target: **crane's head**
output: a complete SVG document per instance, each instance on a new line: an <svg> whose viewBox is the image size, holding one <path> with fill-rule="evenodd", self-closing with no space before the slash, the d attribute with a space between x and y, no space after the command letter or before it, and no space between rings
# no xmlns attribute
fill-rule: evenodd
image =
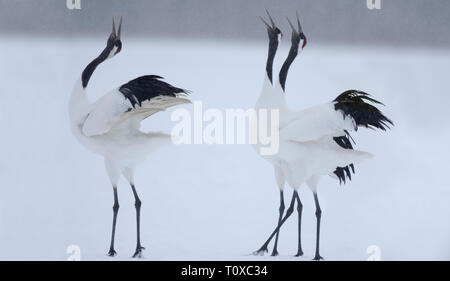
<svg viewBox="0 0 450 281"><path fill-rule="evenodd" d="M283 34L281 31L275 24L267 9L266 8L266 12L269 18L271 24L268 24L261 16L259 17L264 24L266 25L269 38L271 41L274 40L277 42L281 41Z"/></svg>
<svg viewBox="0 0 450 281"><path fill-rule="evenodd" d="M120 37L121 35L122 17L121 15L117 33L116 34L114 18L113 16L112 23L112 31L108 39L107 43L107 47L110 51L109 52L108 58L110 58L114 56L120 52L122 48L122 43Z"/></svg>
<svg viewBox="0 0 450 281"><path fill-rule="evenodd" d="M296 44L297 47L300 42L301 42L301 45L302 49L306 46L307 42L307 39L303 32L300 22L298 11L296 12L297 26L298 30L297 30L289 19L287 16L287 18L288 22L292 29L292 36L291 40L292 44Z"/></svg>

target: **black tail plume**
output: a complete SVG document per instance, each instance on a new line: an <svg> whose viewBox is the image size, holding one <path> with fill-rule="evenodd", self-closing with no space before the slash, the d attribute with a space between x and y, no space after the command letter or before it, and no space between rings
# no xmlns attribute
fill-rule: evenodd
<svg viewBox="0 0 450 281"><path fill-rule="evenodd" d="M335 105L335 110L341 110L345 116L349 116L355 120L357 126L362 126L368 128L377 128L384 131L390 128L389 125L394 125L392 121L385 116L379 109L370 103L382 105L382 103L370 97L370 95L362 91L354 90L347 90L334 99ZM350 168L355 174L354 165L352 164L344 167L337 167L334 173L338 178L341 183L345 183L347 178L351 181L351 175ZM355 143L348 131L344 131L346 135L333 138L336 143L341 147L345 149L353 149L351 142Z"/></svg>
<svg viewBox="0 0 450 281"><path fill-rule="evenodd" d="M394 125L393 122L384 115L382 113L378 108L371 104L366 102L367 101L371 102L371 103L383 105L382 103L370 97L370 95L362 91L354 90L347 90L338 96L335 100L335 109L340 110L346 115L351 116L355 121L357 126L362 126L368 128L377 128L383 130L390 129L389 125Z"/></svg>

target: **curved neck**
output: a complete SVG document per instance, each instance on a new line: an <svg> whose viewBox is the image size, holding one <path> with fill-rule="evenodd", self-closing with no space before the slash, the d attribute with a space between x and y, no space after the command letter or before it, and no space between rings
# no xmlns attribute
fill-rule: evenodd
<svg viewBox="0 0 450 281"><path fill-rule="evenodd" d="M90 104L84 88L82 86L82 81L81 76L76 82L73 89L69 102L69 114L70 120L73 125L77 126L83 122L89 112Z"/></svg>
<svg viewBox="0 0 450 281"><path fill-rule="evenodd" d="M86 88L90 78L97 66L108 58L111 54L114 46L108 43L107 45L100 55L87 65L83 71L81 77L77 80L73 89L71 97L69 103L69 113L71 121L73 125L78 126L78 124L82 123L88 112L90 105L90 103L87 97L85 89Z"/></svg>
<svg viewBox="0 0 450 281"><path fill-rule="evenodd" d="M296 57L298 53L299 46L299 42L295 40L296 41L292 40L292 44L288 55L284 63L283 64L281 69L279 73L279 81L284 93L285 87L285 85L289 68L292 63Z"/></svg>
<svg viewBox="0 0 450 281"><path fill-rule="evenodd" d="M101 52L101 54L90 63L85 68L82 73L82 84L83 88L86 88L90 79L90 78L98 65L103 62L109 57L114 46L112 44L111 46L108 44L105 49Z"/></svg>
<svg viewBox="0 0 450 281"><path fill-rule="evenodd" d="M278 41L277 36L279 35L272 35L270 32L269 35L269 42L268 55L266 65L266 69L267 75L271 83L273 84L272 75L273 67L273 63L274 59L277 49L278 45Z"/></svg>

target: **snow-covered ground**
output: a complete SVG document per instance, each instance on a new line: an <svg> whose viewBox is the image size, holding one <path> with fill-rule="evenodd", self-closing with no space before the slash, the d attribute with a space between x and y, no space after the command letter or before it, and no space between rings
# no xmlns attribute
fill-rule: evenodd
<svg viewBox="0 0 450 281"><path fill-rule="evenodd" d="M331 100L344 90L353 88L367 91L386 104L383 110L396 124L388 133L360 129L354 136L358 149L370 151L376 157L357 166L354 180L344 186L329 177L321 181L319 192L323 212L322 221L321 254L328 260L366 259L368 245L379 245L382 259L450 259L450 187L448 183L450 82L449 77L450 51L435 49L414 49L315 45L313 39L295 62L288 76L287 98L293 108L299 109ZM106 37L98 39L44 39L0 38L0 259L67 259L66 248L72 244L80 246L82 260L106 259L111 227L113 196L101 159L87 151L72 137L69 126L67 105L72 86L86 64L102 50L106 41ZM184 145L167 147L154 154L137 170L136 184L142 199L142 240L147 260L199 259L204 260L273 260L273 258L247 255L257 249L273 229L278 215L278 194L271 166L256 155L250 145ZM202 100L204 107L227 108L249 108L254 105L261 87L267 50L266 42L190 42L163 40L141 41L124 37L122 53L98 68L90 82L89 95L93 101L112 88L142 74L159 74L175 85L192 90L191 100ZM129 259L135 248L135 213L132 192L124 180L119 185L120 208L116 236L117 259ZM300 192L303 203L303 244L305 257L297 260L310 260L314 253L315 227L313 194L304 186ZM296 215L281 230L278 260L291 259L296 250ZM142 129L171 131L170 110L146 120ZM287 39L280 48L277 58L278 66L285 57L290 43ZM286 201L290 200L291 190L286 191Z"/></svg>

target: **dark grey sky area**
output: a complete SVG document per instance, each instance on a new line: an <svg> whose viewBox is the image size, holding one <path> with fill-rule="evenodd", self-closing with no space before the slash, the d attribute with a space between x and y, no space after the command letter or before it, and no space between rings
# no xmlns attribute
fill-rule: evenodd
<svg viewBox="0 0 450 281"><path fill-rule="evenodd" d="M129 35L144 37L150 36L180 38L192 38L254 40L260 39L264 30L257 16L264 14L264 8L267 7L280 27L288 35L290 31L285 16L295 17L295 10L299 10L305 32L309 39L318 42L329 42L353 44L369 44L450 47L450 0L381 0L381 9L368 10L366 0L258 0L131 0L126 1L112 0L81 0L81 10L69 10L66 6L66 0L0 0L0 33L5 34L72 36L94 36L110 29L112 15L124 15L124 31Z"/></svg>

